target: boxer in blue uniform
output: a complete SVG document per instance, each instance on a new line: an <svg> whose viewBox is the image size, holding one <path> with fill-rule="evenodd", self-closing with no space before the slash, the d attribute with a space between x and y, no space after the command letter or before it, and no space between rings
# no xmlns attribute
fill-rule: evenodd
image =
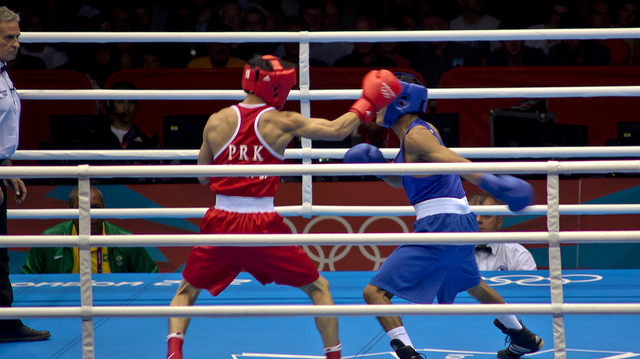
<svg viewBox="0 0 640 359"><path fill-rule="evenodd" d="M458 293L466 290L470 295L481 303L504 304L504 299L483 281L477 266L473 245L401 245L390 255L364 290L363 295L367 304L390 304L394 295L416 303L431 304L437 297L438 303L452 303ZM512 211L518 211L533 203L533 189L527 182L512 176L497 176L490 174L447 174L426 176L392 175L380 177L395 188L404 187L408 198L416 211L415 232L478 232L478 226L475 216L470 209L461 183L460 176L506 203ZM379 125L392 128L401 141L400 151L395 159L396 163L444 162L471 162L449 149L443 144L437 129L419 117L425 113L427 102L427 89L412 75L397 73L403 92L390 104L378 112L376 121ZM524 354L536 352L542 348L543 340L529 330L513 315L497 315L494 324L510 337L510 345L496 354L500 358L519 358ZM417 359L425 356L416 352L400 318L386 316L377 318L391 340L391 345L400 359ZM378 147L362 143L353 147L345 154L344 163L387 163Z"/></svg>

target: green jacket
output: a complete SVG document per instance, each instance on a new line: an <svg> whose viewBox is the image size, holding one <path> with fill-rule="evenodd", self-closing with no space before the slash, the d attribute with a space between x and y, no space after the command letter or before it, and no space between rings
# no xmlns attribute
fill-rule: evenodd
<svg viewBox="0 0 640 359"><path fill-rule="evenodd" d="M56 247L39 248L33 247L29 251L24 265L20 272L24 274L55 273L72 273L74 265L73 247ZM108 251L109 265L112 273L121 273L140 272L157 273L158 269L155 263L144 248L122 247L107 247ZM41 234L46 235L69 235L72 233L73 221L67 221L47 229ZM112 235L132 234L129 231L104 221L105 234Z"/></svg>

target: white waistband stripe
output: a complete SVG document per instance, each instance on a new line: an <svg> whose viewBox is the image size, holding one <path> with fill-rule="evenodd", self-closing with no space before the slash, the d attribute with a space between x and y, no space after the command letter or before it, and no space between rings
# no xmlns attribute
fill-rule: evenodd
<svg viewBox="0 0 640 359"><path fill-rule="evenodd" d="M246 213L257 213L274 212L274 197L250 197L218 195L216 197L215 209L224 210L229 212Z"/></svg>
<svg viewBox="0 0 640 359"><path fill-rule="evenodd" d="M454 214L467 214L471 212L468 202L466 197L460 198L450 198L447 197L443 198L437 198L426 200L415 205L416 219L420 219L424 217L432 215L449 213Z"/></svg>

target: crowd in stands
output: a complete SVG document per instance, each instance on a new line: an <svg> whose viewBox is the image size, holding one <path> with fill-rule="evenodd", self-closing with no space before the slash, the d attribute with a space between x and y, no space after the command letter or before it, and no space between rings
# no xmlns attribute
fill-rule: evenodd
<svg viewBox="0 0 640 359"><path fill-rule="evenodd" d="M166 32L313 31L443 30L587 28L638 27L637 12L639 2L632 0L528 0L524 1L488 0L191 0L184 1L154 0L46 0L24 2L14 0L9 6L20 12L22 32L92 32ZM428 88L437 87L442 75L453 68L464 66L626 66L640 64L640 42L635 39L609 39L602 40L452 41L422 42L342 42L310 44L310 63L312 67L352 67L409 68L421 74ZM18 58L8 65L10 69L72 69L88 76L96 88L105 88L107 77L120 70L143 68L242 68L253 54L272 54L296 64L299 60L298 43L168 43L23 43Z"/></svg>
<svg viewBox="0 0 640 359"><path fill-rule="evenodd" d="M191 0L179 2L163 0L104 1L100 0L45 0L32 2L15 1L13 5L22 15L22 32L133 31L170 32L243 31L329 31L514 29L634 27L638 25L637 13L638 3L632 0L591 0L523 1L516 5L507 1L467 0L348 0L241 0L233 1ZM635 39L608 40L427 42L367 43L311 43L311 66L410 67L420 72L429 87L436 87L443 72L458 66L625 65L640 65L640 46ZM63 68L76 70L86 74L101 88L110 74L118 70L134 68L207 68L242 67L254 53L273 54L293 62L298 60L298 44L258 43L231 44L227 43L170 43L44 44L24 43L19 56L12 65L15 69L40 69Z"/></svg>

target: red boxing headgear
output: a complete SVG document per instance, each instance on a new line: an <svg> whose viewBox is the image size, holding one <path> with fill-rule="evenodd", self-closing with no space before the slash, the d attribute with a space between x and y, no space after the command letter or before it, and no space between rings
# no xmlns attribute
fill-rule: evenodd
<svg viewBox="0 0 640 359"><path fill-rule="evenodd" d="M269 71L257 66L253 67L249 64L245 65L243 74L242 85L243 90L249 93L254 94L263 99L268 104L275 107L280 110L284 104L292 87L296 84L297 80L296 72L295 68L285 69L282 66L279 58L272 55L264 55L261 59L269 61L273 69Z"/></svg>

